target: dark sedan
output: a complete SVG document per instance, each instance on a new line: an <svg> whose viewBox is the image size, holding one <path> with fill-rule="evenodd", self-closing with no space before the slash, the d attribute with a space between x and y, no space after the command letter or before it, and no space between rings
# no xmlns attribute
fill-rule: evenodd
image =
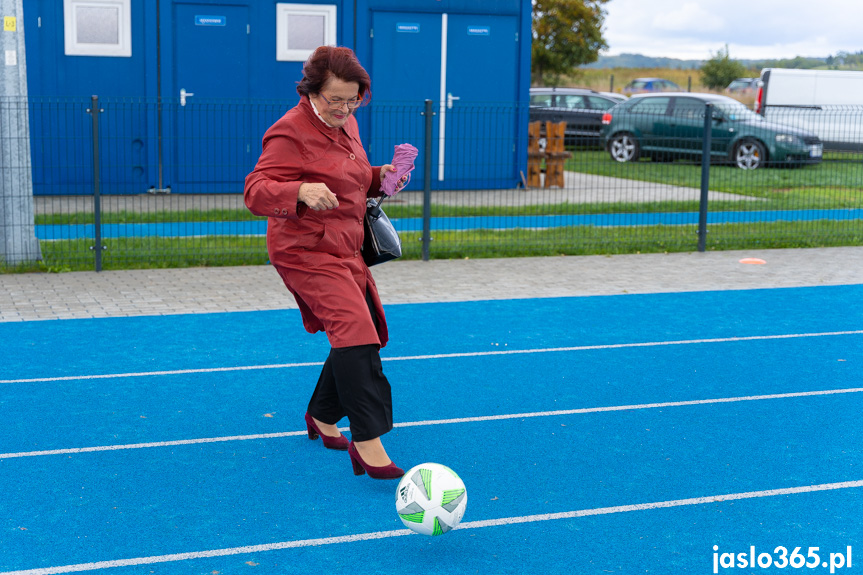
<svg viewBox="0 0 863 575"><path fill-rule="evenodd" d="M566 145L599 145L599 138L602 125L602 114L627 98L618 94L575 88L531 88L530 93L530 103L529 118L531 122L538 121L543 123L542 131L546 121L557 122L566 121L565 140Z"/></svg>
<svg viewBox="0 0 863 575"><path fill-rule="evenodd" d="M669 161L679 158L696 158L702 155L705 125L706 103L712 104L710 153L712 161L732 163L743 169L754 169L768 165L814 164L822 160L823 144L815 134L796 128L766 121L736 100L720 95L688 93L638 94L603 116L602 143L614 160L620 162L634 161L645 155L656 161Z"/></svg>

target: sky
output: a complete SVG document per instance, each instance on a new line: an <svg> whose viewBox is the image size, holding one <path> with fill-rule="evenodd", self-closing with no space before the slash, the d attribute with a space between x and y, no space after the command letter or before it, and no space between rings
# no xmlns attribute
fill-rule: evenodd
<svg viewBox="0 0 863 575"><path fill-rule="evenodd" d="M853 53L863 50L863 0L611 0L605 6L607 13L603 34L609 46L602 54L640 53L648 56L707 60L728 44L731 59L762 59L791 58L798 56L825 57L843 51Z"/></svg>

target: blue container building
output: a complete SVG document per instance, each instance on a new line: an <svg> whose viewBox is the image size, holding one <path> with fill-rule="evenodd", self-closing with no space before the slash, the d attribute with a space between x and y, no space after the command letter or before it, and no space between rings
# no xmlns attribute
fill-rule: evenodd
<svg viewBox="0 0 863 575"><path fill-rule="evenodd" d="M100 96L101 191L106 194L132 194L169 190L173 193L237 193L258 158L263 131L299 100L295 89L305 59L315 46L326 44L352 47L372 77L372 101L356 113L373 164L388 163L395 145L407 141L421 149L411 187L418 190L425 175L424 101L433 101L431 187L440 191L515 188L526 165L527 105L530 76L531 7L530 0L336 0L289 3L269 0L27 0L24 14L35 194L87 194L93 191L90 96Z"/></svg>

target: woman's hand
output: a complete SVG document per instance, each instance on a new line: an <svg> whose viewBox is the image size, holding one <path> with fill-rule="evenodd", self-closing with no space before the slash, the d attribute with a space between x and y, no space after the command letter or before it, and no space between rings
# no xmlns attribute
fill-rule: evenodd
<svg viewBox="0 0 863 575"><path fill-rule="evenodd" d="M386 164L381 167L380 176L381 181L383 181L388 173L396 172L397 170L395 166L391 164ZM406 174L397 182L395 190L393 194L397 193L403 189L408 182L409 176Z"/></svg>
<svg viewBox="0 0 863 575"><path fill-rule="evenodd" d="M324 183L302 183L298 191L298 201L305 203L311 209L316 211L334 209L338 207L339 203L337 198Z"/></svg>

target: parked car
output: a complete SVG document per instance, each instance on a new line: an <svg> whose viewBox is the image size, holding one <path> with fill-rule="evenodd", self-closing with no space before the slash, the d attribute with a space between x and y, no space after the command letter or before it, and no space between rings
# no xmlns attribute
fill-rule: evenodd
<svg viewBox="0 0 863 575"><path fill-rule="evenodd" d="M658 92L681 91L680 87L672 81L660 78L636 78L627 84L622 90L624 94L630 94Z"/></svg>
<svg viewBox="0 0 863 575"><path fill-rule="evenodd" d="M731 94L754 94L761 84L760 78L738 78L733 81L725 88L725 92Z"/></svg>
<svg viewBox="0 0 863 575"><path fill-rule="evenodd" d="M839 70L808 70L767 68L762 70L761 81L755 100L755 111L768 120L794 126L813 132L819 136L828 150L863 151L863 72Z"/></svg>
<svg viewBox="0 0 863 575"><path fill-rule="evenodd" d="M755 169L768 164L811 164L821 162L824 145L816 134L796 128L769 122L739 102L727 96L684 92L636 95L603 115L601 135L602 144L614 160L620 162L637 161L642 155L657 161L668 161L679 157L698 158L702 156L706 103L713 104L710 158L718 162L730 162L743 169Z"/></svg>
<svg viewBox="0 0 863 575"><path fill-rule="evenodd" d="M626 101L626 97L619 94L576 88L552 88L530 88L530 97L529 120L542 122L542 132L544 136L544 125L546 121L557 122L566 121L565 144L574 145L599 145L602 114L622 101Z"/></svg>

